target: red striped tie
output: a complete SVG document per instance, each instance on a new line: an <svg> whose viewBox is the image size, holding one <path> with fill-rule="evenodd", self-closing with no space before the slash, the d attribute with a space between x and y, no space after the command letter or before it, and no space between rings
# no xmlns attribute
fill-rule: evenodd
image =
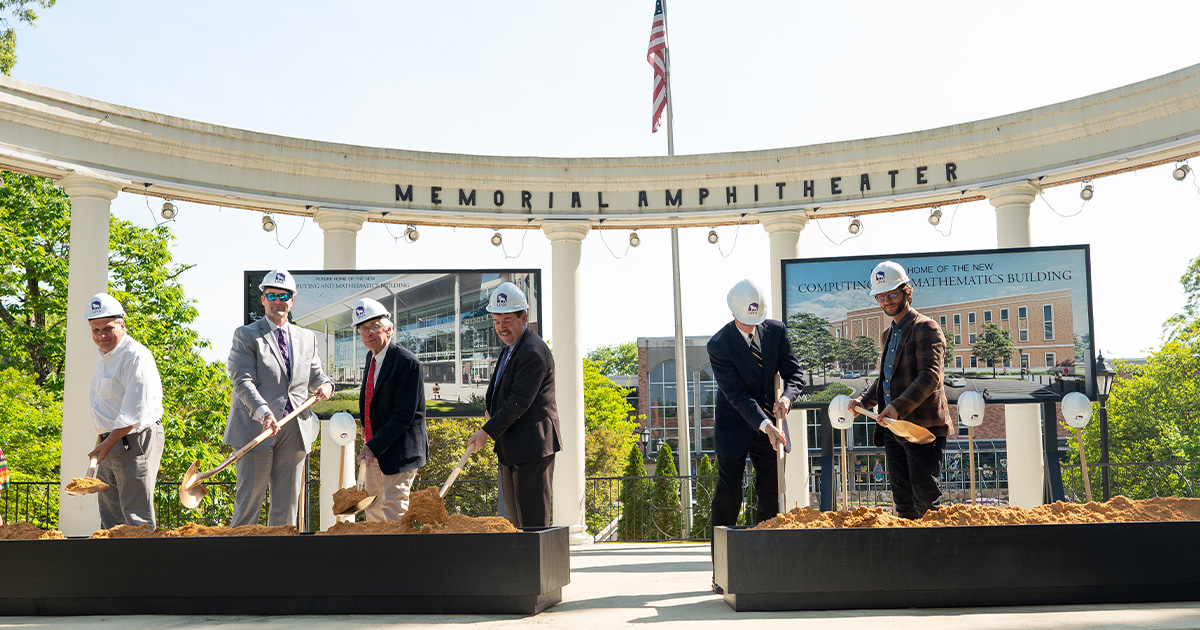
<svg viewBox="0 0 1200 630"><path fill-rule="evenodd" d="M376 364L375 357L372 356L366 378L365 386L364 407L364 433L365 441L372 440L372 433L370 415L370 411L374 390L374 385Z"/></svg>

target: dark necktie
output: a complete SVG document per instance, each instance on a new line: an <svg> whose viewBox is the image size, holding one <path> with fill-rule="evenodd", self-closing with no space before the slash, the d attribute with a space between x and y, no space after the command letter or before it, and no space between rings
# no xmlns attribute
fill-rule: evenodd
<svg viewBox="0 0 1200 630"><path fill-rule="evenodd" d="M364 406L364 435L365 441L371 441L373 433L371 427L370 410L373 397L376 366L376 361L373 355L370 361L365 383Z"/></svg>
<svg viewBox="0 0 1200 630"><path fill-rule="evenodd" d="M288 342L288 338L284 331L283 326L276 329L278 343L283 362L286 367L288 389L290 390L290 384L292 377L292 368L290 358L290 352ZM290 399L290 392L289 392L284 410L285 413L291 413L293 406Z"/></svg>
<svg viewBox="0 0 1200 630"><path fill-rule="evenodd" d="M748 336L751 352L755 358L761 371L763 364L762 354L759 345L755 342L752 334ZM770 405L760 400L759 403L762 408L765 412L768 418L774 419L774 412Z"/></svg>
<svg viewBox="0 0 1200 630"><path fill-rule="evenodd" d="M501 376L504 368L511 353L511 348L506 346L500 358L495 376L494 384L494 388L499 386ZM498 392L494 392L492 402L495 403L501 398L498 394ZM490 411L494 412L496 410L492 409Z"/></svg>

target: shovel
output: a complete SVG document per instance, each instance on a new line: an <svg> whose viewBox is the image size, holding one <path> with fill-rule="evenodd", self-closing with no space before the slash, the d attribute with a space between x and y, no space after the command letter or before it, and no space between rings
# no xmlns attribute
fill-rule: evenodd
<svg viewBox="0 0 1200 630"><path fill-rule="evenodd" d="M897 435L912 443L921 444L927 444L935 441L935 436L925 428L907 421L901 420L888 420L887 428ZM856 412L878 421L879 415L861 407L857 407Z"/></svg>
<svg viewBox="0 0 1200 630"><path fill-rule="evenodd" d="M468 447L461 457L449 476L439 490L439 496L444 498L450 486L456 479L467 460L474 450L473 444L468 443Z"/></svg>
<svg viewBox="0 0 1200 630"><path fill-rule="evenodd" d="M198 460L191 465L185 474L179 490L180 502L187 509L195 509L207 493L201 482L215 475L228 466L239 459L273 434L270 430L265 430L251 441L220 463L214 469L202 473L198 472ZM315 396L309 398L299 407L279 421L277 425L280 429L288 422L317 401Z"/></svg>
<svg viewBox="0 0 1200 630"><path fill-rule="evenodd" d="M74 496L84 496L102 491L108 488L108 484L100 481L94 477L98 464L97 458L93 457L89 459L89 467L83 478L94 479L97 483L88 487L76 489L71 489L69 484L65 490L67 494Z"/></svg>
<svg viewBox="0 0 1200 630"><path fill-rule="evenodd" d="M369 506L375 501L376 497L368 495L357 503L340 512L335 512L335 516L342 516L353 515ZM359 491L363 490L367 463L360 461L357 488Z"/></svg>

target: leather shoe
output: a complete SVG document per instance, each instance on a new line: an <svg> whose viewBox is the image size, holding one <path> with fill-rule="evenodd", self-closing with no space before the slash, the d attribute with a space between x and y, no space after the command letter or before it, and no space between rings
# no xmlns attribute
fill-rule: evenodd
<svg viewBox="0 0 1200 630"><path fill-rule="evenodd" d="M713 593L718 594L723 594L723 588L714 581L712 584L712 589Z"/></svg>

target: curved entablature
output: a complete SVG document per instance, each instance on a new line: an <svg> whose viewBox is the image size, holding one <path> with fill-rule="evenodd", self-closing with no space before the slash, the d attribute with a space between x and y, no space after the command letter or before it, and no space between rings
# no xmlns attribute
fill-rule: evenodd
<svg viewBox="0 0 1200 630"><path fill-rule="evenodd" d="M989 187L1026 180L1044 188L1179 160L1200 153L1200 68L1200 64L1149 80L1062 103L985 120L897 135L782 149L664 157L590 158L494 157L383 149L292 138L217 126L106 103L0 76L0 166L58 179L72 172L114 179L127 191L229 207L312 216L319 207L366 213L369 221L485 227L534 227L549 219L588 220L593 227L618 228L714 225L758 221L771 214L813 217L857 215L939 205L983 197Z"/></svg>

